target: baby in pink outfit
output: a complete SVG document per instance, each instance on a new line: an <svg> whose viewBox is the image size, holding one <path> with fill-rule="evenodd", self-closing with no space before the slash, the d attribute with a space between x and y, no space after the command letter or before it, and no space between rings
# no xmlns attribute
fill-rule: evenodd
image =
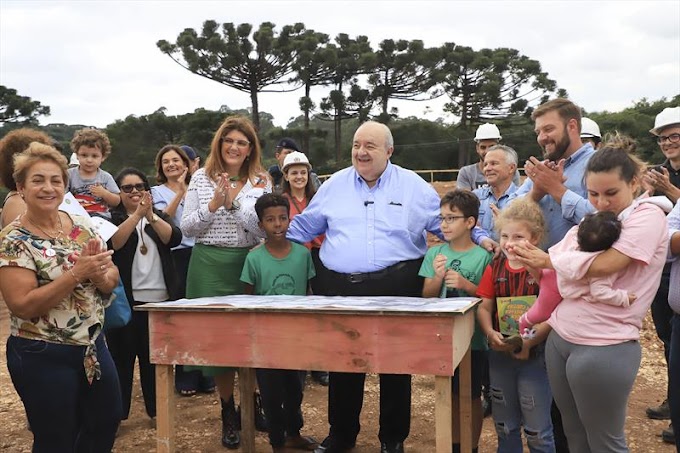
<svg viewBox="0 0 680 453"><path fill-rule="evenodd" d="M533 305L519 320L519 332L525 337L532 337L531 327L535 324L546 321L563 298L580 298L591 303L602 303L615 306L627 307L636 299L635 295L619 289L614 289L612 286L618 275L612 274L602 277L573 280L565 276L557 274L554 269L542 269L540 279L540 290L538 298ZM618 240L621 233L622 224L615 214L608 212L598 212L585 216L579 225L577 237L580 251L598 254L610 248ZM569 256L560 256L559 260L578 266L580 261Z"/></svg>

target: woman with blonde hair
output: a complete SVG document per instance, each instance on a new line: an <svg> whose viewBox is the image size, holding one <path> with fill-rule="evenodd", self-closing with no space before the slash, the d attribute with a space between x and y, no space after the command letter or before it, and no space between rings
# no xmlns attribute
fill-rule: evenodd
<svg viewBox="0 0 680 453"><path fill-rule="evenodd" d="M89 220L59 210L67 183L67 159L52 147L32 142L25 151L15 156L13 178L16 182L16 188L26 207L25 212L9 223L0 233L0 289L10 312L11 334L7 342L7 365L15 388L23 402L34 437L33 452L74 451L111 451L121 416L121 402L118 377L102 333L105 303L118 281L118 271L100 239L90 227Z"/></svg>
<svg viewBox="0 0 680 453"><path fill-rule="evenodd" d="M205 167L196 171L193 175L187 191L181 225L183 235L194 237L195 243L188 268L186 295L190 298L243 294L244 289L240 276L248 251L260 242L264 235L258 224L258 218L254 208L256 200L265 193L272 192L272 183L261 163L261 148L254 126L246 117L233 116L227 118L215 133ZM223 367L201 367L202 374L214 377L221 398L222 412L222 443L226 448L235 449L240 445L239 421L233 397L235 369ZM256 420L256 427L264 429L262 416L260 421ZM264 415L260 407L256 407L256 414Z"/></svg>

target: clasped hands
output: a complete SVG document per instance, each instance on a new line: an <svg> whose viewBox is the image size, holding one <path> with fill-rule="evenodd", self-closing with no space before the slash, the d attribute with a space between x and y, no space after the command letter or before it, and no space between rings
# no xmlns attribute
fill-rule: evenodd
<svg viewBox="0 0 680 453"><path fill-rule="evenodd" d="M229 180L229 174L225 172L219 175L213 196L208 205L209 211L214 213L219 207L223 207L228 210L232 208L232 200L229 194L230 181Z"/></svg>
<svg viewBox="0 0 680 453"><path fill-rule="evenodd" d="M468 280L455 270L446 268L446 256L442 254L438 254L433 261L433 265L436 276L444 280L446 287L451 288L460 289L466 292L466 286L470 283Z"/></svg>
<svg viewBox="0 0 680 453"><path fill-rule="evenodd" d="M70 270L74 278L80 283L82 283L88 280L98 286L102 284L106 283L106 276L109 269L114 266L111 256L114 251L106 249L100 239L96 238L92 238L85 244L80 253L75 253L75 264Z"/></svg>
<svg viewBox="0 0 680 453"><path fill-rule="evenodd" d="M534 200L538 201L542 197L547 194L552 194L557 190L565 190L563 185L566 180L564 173L565 158L556 163L548 160L540 161L535 157L531 156L525 163L525 174L533 183L533 189Z"/></svg>
<svg viewBox="0 0 680 453"><path fill-rule="evenodd" d="M133 215L140 219L145 218L150 223L152 223L153 213L153 200L150 192L146 191L142 193L141 198Z"/></svg>

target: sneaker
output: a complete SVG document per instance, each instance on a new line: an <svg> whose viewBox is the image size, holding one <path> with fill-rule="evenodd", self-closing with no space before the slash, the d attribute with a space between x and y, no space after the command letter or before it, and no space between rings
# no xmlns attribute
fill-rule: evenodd
<svg viewBox="0 0 680 453"><path fill-rule="evenodd" d="M650 407L646 409L646 413L647 417L651 419L662 420L670 420L670 409L668 404L668 400L666 399L657 407Z"/></svg>
<svg viewBox="0 0 680 453"><path fill-rule="evenodd" d="M675 444L675 436L672 424L670 425L669 425L668 429L664 429L662 432L662 438L664 442L672 444Z"/></svg>

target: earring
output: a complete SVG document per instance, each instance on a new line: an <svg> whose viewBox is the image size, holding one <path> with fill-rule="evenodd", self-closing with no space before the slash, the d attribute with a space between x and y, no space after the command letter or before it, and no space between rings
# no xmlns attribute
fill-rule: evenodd
<svg viewBox="0 0 680 453"><path fill-rule="evenodd" d="M24 199L25 197L24 193L22 192L19 193L21 198Z"/></svg>

